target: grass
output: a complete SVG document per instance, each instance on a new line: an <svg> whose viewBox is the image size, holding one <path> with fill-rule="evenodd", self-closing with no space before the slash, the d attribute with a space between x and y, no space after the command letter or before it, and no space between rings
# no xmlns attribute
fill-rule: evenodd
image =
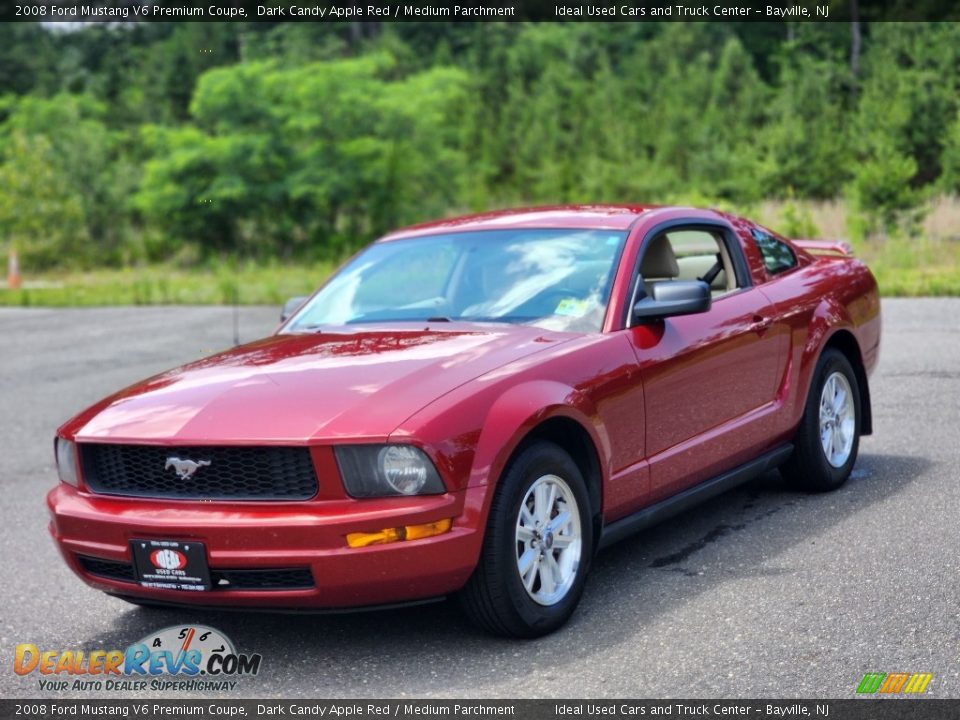
<svg viewBox="0 0 960 720"><path fill-rule="evenodd" d="M334 269L333 263L318 263L307 265L259 265L248 263L234 268L183 269L165 266L156 266L77 272L49 273L38 276L23 275L23 288L12 290L0 285L0 306L41 306L48 307L134 305L167 305L246 304L282 305L290 297L311 293Z"/></svg>
<svg viewBox="0 0 960 720"><path fill-rule="evenodd" d="M916 237L877 239L853 242L855 254L866 262L876 276L882 295L889 297L946 296L960 296L960 199L945 197L934 202L924 220ZM846 209L842 201L824 202L798 202L792 203L814 228L813 237L827 239L848 239ZM776 230L784 228L786 203L768 202L759 207L756 217L758 221Z"/></svg>
<svg viewBox="0 0 960 720"><path fill-rule="evenodd" d="M882 295L890 297L943 296L960 296L960 241L936 240L921 238L913 241L899 240L890 240L885 243L870 243L855 245L855 251L871 268L877 279Z"/></svg>
<svg viewBox="0 0 960 720"><path fill-rule="evenodd" d="M189 269L163 265L83 272L75 271L34 275L24 272L24 288L10 291L0 282L0 306L44 306L48 307L169 304L257 304L280 305L291 297L311 293L335 268L335 263L291 264L272 263L264 265L249 263ZM874 270L883 296L960 296L960 198L942 198L933 203L916 238L896 238L855 243L855 252ZM843 202L793 202L791 211L804 217L812 236L827 239L846 238L846 209ZM769 227L788 232L787 203L766 202L749 215Z"/></svg>

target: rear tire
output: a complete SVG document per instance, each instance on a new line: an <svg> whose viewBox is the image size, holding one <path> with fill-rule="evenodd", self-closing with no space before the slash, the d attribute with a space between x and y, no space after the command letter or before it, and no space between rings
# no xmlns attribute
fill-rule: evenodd
<svg viewBox="0 0 960 720"><path fill-rule="evenodd" d="M479 564L460 595L461 605L470 619L486 632L507 637L534 638L553 632L567 622L580 600L593 551L592 518L586 484L580 470L567 453L555 444L541 441L527 447L514 459L501 479L492 502Z"/></svg>
<svg viewBox="0 0 960 720"><path fill-rule="evenodd" d="M855 372L846 356L832 348L827 348L817 362L803 416L794 440L794 452L781 468L781 473L792 487L811 492L823 492L837 489L848 479L857 458L861 425L861 405L859 388Z"/></svg>

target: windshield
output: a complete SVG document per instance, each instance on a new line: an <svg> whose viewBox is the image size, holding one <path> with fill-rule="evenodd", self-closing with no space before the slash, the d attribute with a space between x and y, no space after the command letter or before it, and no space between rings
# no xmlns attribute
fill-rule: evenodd
<svg viewBox="0 0 960 720"><path fill-rule="evenodd" d="M375 243L342 268L296 316L287 331L309 331L323 326L400 321L461 321L522 323L559 331L594 332L601 329L615 269L626 236L626 232L560 229L520 229L454 233Z"/></svg>

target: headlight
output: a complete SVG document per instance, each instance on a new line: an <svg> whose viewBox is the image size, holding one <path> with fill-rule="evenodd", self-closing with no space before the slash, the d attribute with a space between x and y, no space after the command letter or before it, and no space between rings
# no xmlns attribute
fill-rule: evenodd
<svg viewBox="0 0 960 720"><path fill-rule="evenodd" d="M406 496L445 493L445 488L433 464L427 455L417 448L409 445L354 445L334 448L342 479L348 494L356 498L391 496Z"/></svg>
<svg viewBox="0 0 960 720"><path fill-rule="evenodd" d="M61 438L57 437L55 443L55 453L59 476L62 481L75 487L78 487L78 478L76 448L74 443Z"/></svg>

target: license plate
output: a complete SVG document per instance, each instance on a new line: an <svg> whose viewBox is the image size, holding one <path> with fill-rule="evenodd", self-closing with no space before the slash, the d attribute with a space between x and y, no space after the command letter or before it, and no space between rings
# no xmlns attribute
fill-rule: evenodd
<svg viewBox="0 0 960 720"><path fill-rule="evenodd" d="M205 548L202 543L189 541L153 540L132 540L131 545L137 579L141 586L150 588L195 591L205 591L211 588L210 575Z"/></svg>

